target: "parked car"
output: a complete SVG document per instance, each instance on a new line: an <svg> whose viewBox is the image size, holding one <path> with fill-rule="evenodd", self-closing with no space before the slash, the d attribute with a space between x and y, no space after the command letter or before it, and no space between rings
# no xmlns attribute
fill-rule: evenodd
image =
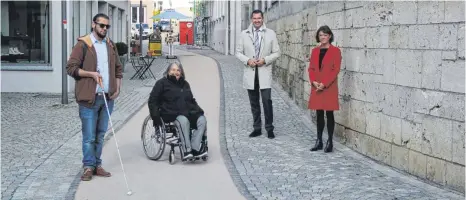
<svg viewBox="0 0 466 200"><path fill-rule="evenodd" d="M134 23L132 24L131 33L134 39L139 39L140 32L139 27L140 29L140 25L142 25L143 32L142 35L142 39L146 39L148 35L152 33L152 27L148 27L150 26L146 23L138 24L140 23Z"/></svg>
<svg viewBox="0 0 466 200"><path fill-rule="evenodd" d="M161 29L162 32L170 32L171 30L171 25L169 21L160 21L158 24L158 25Z"/></svg>

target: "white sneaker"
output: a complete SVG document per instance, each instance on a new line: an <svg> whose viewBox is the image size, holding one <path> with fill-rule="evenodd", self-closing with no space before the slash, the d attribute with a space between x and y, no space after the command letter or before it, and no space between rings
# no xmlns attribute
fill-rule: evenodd
<svg viewBox="0 0 466 200"><path fill-rule="evenodd" d="M208 155L208 152L206 151L202 152L200 154L195 156L197 158L203 157Z"/></svg>
<svg viewBox="0 0 466 200"><path fill-rule="evenodd" d="M12 55L17 55L17 54L14 50L13 48L9 48L9 54Z"/></svg>
<svg viewBox="0 0 466 200"><path fill-rule="evenodd" d="M16 46L14 49L14 50L17 54L22 55L25 53L20 52Z"/></svg>
<svg viewBox="0 0 466 200"><path fill-rule="evenodd" d="M183 160L185 160L189 159L193 157L192 153L188 153L183 156Z"/></svg>

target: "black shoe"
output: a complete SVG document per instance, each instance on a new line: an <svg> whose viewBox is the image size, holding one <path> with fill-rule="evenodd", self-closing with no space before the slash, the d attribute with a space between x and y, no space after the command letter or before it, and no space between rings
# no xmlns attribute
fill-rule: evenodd
<svg viewBox="0 0 466 200"><path fill-rule="evenodd" d="M274 139L275 137L274 133L272 132L274 131L270 131L269 133L268 131L268 138L270 139Z"/></svg>
<svg viewBox="0 0 466 200"><path fill-rule="evenodd" d="M262 134L261 130L255 130L248 136L251 137L256 137L261 135Z"/></svg>
<svg viewBox="0 0 466 200"><path fill-rule="evenodd" d="M324 150L325 153L332 152L333 150L333 144L332 140L328 140L326 144L326 146Z"/></svg>
<svg viewBox="0 0 466 200"><path fill-rule="evenodd" d="M208 152L206 151L201 151L203 150L199 151L193 150L193 154L194 158L198 158L202 157L207 156Z"/></svg>
<svg viewBox="0 0 466 200"><path fill-rule="evenodd" d="M310 149L310 151L314 151L321 150L323 149L323 145L322 140L317 139L314 147Z"/></svg>

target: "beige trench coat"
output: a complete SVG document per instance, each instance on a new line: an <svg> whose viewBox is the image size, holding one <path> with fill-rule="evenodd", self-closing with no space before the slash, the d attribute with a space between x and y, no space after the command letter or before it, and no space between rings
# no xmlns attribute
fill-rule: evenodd
<svg viewBox="0 0 466 200"><path fill-rule="evenodd" d="M272 82L272 64L280 55L280 50L276 34L273 30L267 28L263 25L260 32L261 39L261 43L259 59L264 58L266 64L258 68L258 73L259 79L260 89L264 89L271 88ZM255 67L249 67L246 62L250 59L254 59L255 55L254 43L254 35L252 29L252 23L247 30L243 30L240 35L237 42L236 52L236 56L244 65L243 72L244 70L243 81L243 88L253 90L254 88L255 71Z"/></svg>

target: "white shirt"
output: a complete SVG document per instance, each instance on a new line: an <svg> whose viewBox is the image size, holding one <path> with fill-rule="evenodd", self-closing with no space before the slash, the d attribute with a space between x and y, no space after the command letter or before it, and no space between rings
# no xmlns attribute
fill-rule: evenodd
<svg viewBox="0 0 466 200"><path fill-rule="evenodd" d="M97 71L101 74L105 93L108 93L109 89L109 72L108 53L107 48L106 39L104 39L100 42L96 39L93 33L91 33L90 36L96 51L97 61ZM102 92L102 90L98 84L97 83L96 93Z"/></svg>

